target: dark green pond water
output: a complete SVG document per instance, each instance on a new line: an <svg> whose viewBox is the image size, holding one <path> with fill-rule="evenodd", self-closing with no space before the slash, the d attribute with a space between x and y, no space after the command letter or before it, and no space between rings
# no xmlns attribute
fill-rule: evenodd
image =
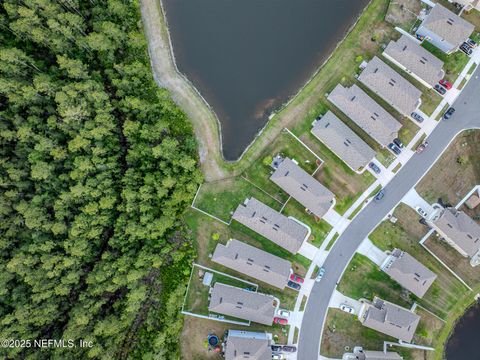
<svg viewBox="0 0 480 360"><path fill-rule="evenodd" d="M447 343L445 354L447 360L480 360L479 344L480 342L480 303L476 303L476 304L466 311L466 312L458 322L455 327Z"/></svg>
<svg viewBox="0 0 480 360"><path fill-rule="evenodd" d="M221 123L224 157L228 160L234 160L239 157L258 132L266 123L270 114L293 96L327 58L337 43L356 20L358 15L370 0L162 0L167 15L174 52L179 70L188 77L215 111Z"/></svg>

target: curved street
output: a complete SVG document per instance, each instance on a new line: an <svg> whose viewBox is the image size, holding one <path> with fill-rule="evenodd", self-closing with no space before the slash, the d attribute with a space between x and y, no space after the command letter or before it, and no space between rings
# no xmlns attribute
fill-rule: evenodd
<svg viewBox="0 0 480 360"><path fill-rule="evenodd" d="M298 348L298 360L305 360L317 359L319 355L320 341L323 325L328 309L330 299L344 271L360 244L375 228L382 220L401 200L407 192L419 182L459 132L466 129L480 127L480 71L478 67L471 79L465 87L453 105L457 111L450 120L440 120L439 124L427 139L429 143L428 149L424 153L414 155L401 169L385 188L385 197L379 202L371 202L358 214L335 243L324 263L326 272L321 282L315 283L307 302L300 330Z"/></svg>

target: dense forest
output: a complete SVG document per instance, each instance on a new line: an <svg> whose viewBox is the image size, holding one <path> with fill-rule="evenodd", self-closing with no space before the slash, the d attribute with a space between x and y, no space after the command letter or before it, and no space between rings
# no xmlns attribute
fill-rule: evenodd
<svg viewBox="0 0 480 360"><path fill-rule="evenodd" d="M179 219L190 202L201 180L196 160L196 145L190 124L165 91L157 87L152 77L137 0L2 0L0 7L0 339L74 339L76 348L51 347L41 349L25 346L3 347L0 351L4 358L111 359L133 358L154 359L179 359L178 338L182 323L179 313L193 252L187 232ZM93 347L78 347L79 339L92 342Z"/></svg>

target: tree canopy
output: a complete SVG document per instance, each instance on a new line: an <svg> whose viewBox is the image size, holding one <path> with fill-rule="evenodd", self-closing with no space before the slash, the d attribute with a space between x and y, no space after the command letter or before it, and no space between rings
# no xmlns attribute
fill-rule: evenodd
<svg viewBox="0 0 480 360"><path fill-rule="evenodd" d="M93 347L73 348L50 347L45 349L14 347L2 350L9 357L78 359L83 358L119 358L178 359L178 336L181 326L178 310L184 291L184 284L192 254L189 238L180 219L202 179L198 169L192 129L183 112L172 102L167 91L157 87L152 77L137 2L125 0L90 1L74 0L4 0L0 7L0 339L66 339L92 341Z"/></svg>

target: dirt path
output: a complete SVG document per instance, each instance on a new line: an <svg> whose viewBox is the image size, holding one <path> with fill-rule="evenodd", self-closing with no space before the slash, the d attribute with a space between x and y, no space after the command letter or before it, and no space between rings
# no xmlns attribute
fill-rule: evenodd
<svg viewBox="0 0 480 360"><path fill-rule="evenodd" d="M192 122L199 145L199 155L202 170L207 181L214 181L237 175L243 171L251 162L259 156L264 148L277 137L283 128L292 126L305 118L323 94L325 84L334 76L334 72L317 74L305 85L305 89L301 89L291 102L271 119L238 161L232 162L225 161L222 154L221 143L220 126L217 118L213 111L191 83L178 70L174 61L166 22L160 0L140 0L141 13L149 50L154 77L159 86L166 88L170 91L173 99L183 110L188 116Z"/></svg>

